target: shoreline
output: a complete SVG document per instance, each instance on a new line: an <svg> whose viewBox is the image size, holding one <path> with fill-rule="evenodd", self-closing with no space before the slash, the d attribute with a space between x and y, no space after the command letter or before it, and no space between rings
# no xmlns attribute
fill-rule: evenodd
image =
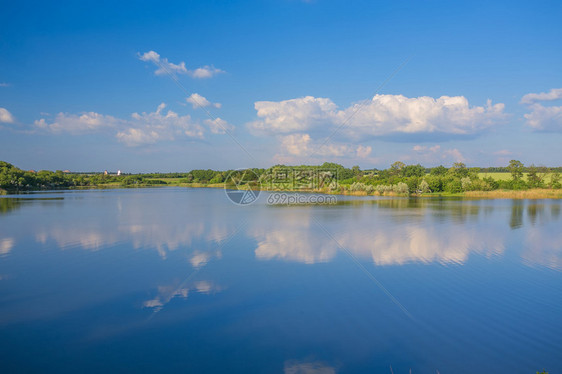
<svg viewBox="0 0 562 374"><path fill-rule="evenodd" d="M562 189L540 189L518 190L467 191L459 193L435 193L413 194L402 194L391 192L380 194L376 192L369 194L365 191L348 191L308 190L276 190L262 189L261 191L267 192L290 193L317 193L331 195L349 196L394 197L412 197L441 198L488 199L527 199L531 200L536 199L562 199ZM85 190L108 189L160 188L172 187L193 188L224 188L224 184L180 183L175 184L157 185L146 184L133 186L124 186L113 184L90 186L78 186L70 188L30 190L22 191L8 191L0 188L0 195L17 195L40 191L62 191Z"/></svg>

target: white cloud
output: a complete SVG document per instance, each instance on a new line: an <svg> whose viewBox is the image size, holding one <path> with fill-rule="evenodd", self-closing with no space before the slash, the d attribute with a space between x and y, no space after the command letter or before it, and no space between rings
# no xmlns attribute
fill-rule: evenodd
<svg viewBox="0 0 562 374"><path fill-rule="evenodd" d="M202 139L205 133L205 128L188 115L181 116L170 110L164 113L166 105L162 102L154 112L133 113L129 119L120 119L112 116L91 112L80 114L59 113L50 124L44 117L35 121L35 126L39 129L56 133L84 134L105 131L114 133L118 141L128 146L136 146L146 144L152 144L160 141L173 140L183 137ZM234 128L218 117L214 122L207 124L213 134L221 134L220 125L230 129Z"/></svg>
<svg viewBox="0 0 562 374"><path fill-rule="evenodd" d="M139 54L139 58L140 60L154 63L158 68L155 72L156 75L173 74L187 74L187 69L184 62L180 62L179 64L170 63L167 58L161 58L159 54L153 51L150 51L143 54Z"/></svg>
<svg viewBox="0 0 562 374"><path fill-rule="evenodd" d="M194 78L201 79L210 78L225 71L208 65L191 70L186 69L186 65L183 61L178 64L170 63L167 58L162 58L156 51L150 51L143 54L138 53L138 58L142 61L151 62L159 68L155 72L156 75L173 74L171 75L180 74L186 74Z"/></svg>
<svg viewBox="0 0 562 374"><path fill-rule="evenodd" d="M208 119L203 122L209 127L211 133L216 134L225 134L227 130L229 132L234 130L234 126L233 126L226 121L220 118L216 118L212 120Z"/></svg>
<svg viewBox="0 0 562 374"><path fill-rule="evenodd" d="M402 95L375 95L372 99L362 103L357 103L341 110L330 98L317 98L310 96L276 102L270 101L259 101L254 103L258 119L246 125L254 135L277 136L281 152L273 157L279 161L295 160L294 157L311 156L356 157L366 159L373 150L368 146L356 146L358 142L364 143L375 137L384 137L392 139L411 135L438 134L442 137L452 137L473 136L497 125L505 123L507 116L504 112L504 104L493 104L489 99L485 106L471 106L466 98L462 96L451 97L443 96L438 98L426 97L408 98ZM439 159L449 159L462 162L465 158L458 149L450 149L441 152ZM428 152L437 152L439 148L434 148ZM333 136L337 130L337 137ZM413 151L425 150L421 148Z"/></svg>
<svg viewBox="0 0 562 374"><path fill-rule="evenodd" d="M8 87L12 85L10 84L5 82L1 82L0 85L0 87Z"/></svg>
<svg viewBox="0 0 562 374"><path fill-rule="evenodd" d="M213 106L216 108L221 108L221 104L219 103L212 103L207 99L201 95L197 94L198 93L194 93L187 98L186 97L186 102L190 103L193 107L195 109L204 107Z"/></svg>
<svg viewBox="0 0 562 374"><path fill-rule="evenodd" d="M309 152L310 135L306 134L294 134L281 137L281 146L288 154L300 156L301 155L307 155Z"/></svg>
<svg viewBox="0 0 562 374"><path fill-rule="evenodd" d="M506 149L501 149L503 150L499 150L492 153L495 155L502 156L508 156L513 154L514 153Z"/></svg>
<svg viewBox="0 0 562 374"><path fill-rule="evenodd" d="M445 96L436 99L429 97L408 98L402 95L376 95L370 102L360 108L357 103L344 111L344 115L340 114L342 122L356 111L356 115L350 120L349 131L354 137L361 137L367 135L375 136L393 134L440 133L460 135L475 134L501 122L505 119L504 104L493 104L488 100L486 107L476 106L470 106L467 99L462 96L451 97Z"/></svg>
<svg viewBox="0 0 562 374"><path fill-rule="evenodd" d="M371 154L372 148L369 146L365 146L359 145L356 150L356 153L357 157L361 158L365 158L369 156Z"/></svg>
<svg viewBox="0 0 562 374"><path fill-rule="evenodd" d="M206 65L206 66L201 67L196 69L192 71L188 71L188 73L191 77L195 78L202 79L210 78L221 73L224 73L224 71L215 67Z"/></svg>
<svg viewBox="0 0 562 374"><path fill-rule="evenodd" d="M337 107L330 99L324 98L315 98L310 95L305 97L277 102L267 101L259 101L254 104L259 120L249 124L250 129L257 133L286 133L306 131L323 124L333 124L337 111Z"/></svg>
<svg viewBox="0 0 562 374"><path fill-rule="evenodd" d="M399 134L437 133L461 135L475 134L504 121L506 117L503 103L493 105L489 99L486 106L470 106L467 99L462 96L451 97L445 96L436 99L429 97L408 98L402 95L377 95L366 103L357 103L343 110L338 110L337 105L327 98L307 97L276 102L266 101L256 102L255 107L259 120L247 124L251 130L259 134L276 134L308 131L314 128L324 130L334 129L346 122L340 134L356 140L366 137Z"/></svg>
<svg viewBox="0 0 562 374"><path fill-rule="evenodd" d="M116 136L119 141L129 146L137 146L145 144L153 144L157 142L160 138L158 132L152 130L135 128L128 128L128 129L118 132Z"/></svg>
<svg viewBox="0 0 562 374"><path fill-rule="evenodd" d="M562 131L562 106L556 106L546 107L538 103L531 105L531 112L524 115L527 125L531 127L536 130L543 131Z"/></svg>
<svg viewBox="0 0 562 374"><path fill-rule="evenodd" d="M562 87L557 89L552 89L546 93L529 93L523 96L520 102L521 104L530 105L535 103L539 101L551 101L555 100L562 99Z"/></svg>
<svg viewBox="0 0 562 374"><path fill-rule="evenodd" d="M467 160L459 150L455 148L451 149L442 149L440 145L428 146L416 145L411 149L417 155L413 158L416 162L425 163L432 163L445 161L446 162L464 162Z"/></svg>
<svg viewBox="0 0 562 374"><path fill-rule="evenodd" d="M447 159L448 158L454 161L455 162L464 162L467 160L466 159L459 150L455 148L456 149L449 149L444 151L443 154L443 159Z"/></svg>
<svg viewBox="0 0 562 374"><path fill-rule="evenodd" d="M204 136L204 130L201 125L193 121L189 115L181 116L170 110L165 114L161 113L165 107L164 102L158 106L156 112L148 113L143 112L142 114L132 113L132 120L128 121L128 128L118 132L116 136L119 141L124 143L129 146L136 146L144 144L151 144L161 140L173 140L178 136L186 135L191 138L198 138L202 139Z"/></svg>
<svg viewBox="0 0 562 374"><path fill-rule="evenodd" d="M14 122L14 118L10 112L6 109L4 108L0 108L0 123L12 123Z"/></svg>
<svg viewBox="0 0 562 374"><path fill-rule="evenodd" d="M87 112L78 115L66 113L61 113L57 114L53 122L49 124L44 118L35 121L34 123L36 127L56 133L65 132L75 134L100 131L105 128L112 128L118 126L122 121L112 116L108 116L93 112Z"/></svg>
<svg viewBox="0 0 562 374"><path fill-rule="evenodd" d="M436 145L431 147L418 145L415 145L412 149L413 151L418 152L430 152L434 153L439 151L441 147L439 146L441 145Z"/></svg>
<svg viewBox="0 0 562 374"><path fill-rule="evenodd" d="M329 156L342 157L354 157L365 158L372 152L372 147L359 145L360 146L329 142L325 144L318 141L313 141L309 134L292 134L288 135L278 136L281 144L281 151L285 154L293 156L309 156L313 155L329 157ZM276 155L276 157L281 160L283 155Z"/></svg>
<svg viewBox="0 0 562 374"><path fill-rule="evenodd" d="M544 106L538 101L552 101L562 99L562 88L552 89L546 93L530 93L523 96L520 103L527 105L531 112L524 115L527 125L538 131L552 131L557 132L562 131L562 106Z"/></svg>

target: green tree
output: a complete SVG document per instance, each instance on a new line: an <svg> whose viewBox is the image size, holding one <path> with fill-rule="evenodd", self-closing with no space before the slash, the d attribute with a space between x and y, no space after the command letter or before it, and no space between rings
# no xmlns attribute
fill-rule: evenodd
<svg viewBox="0 0 562 374"><path fill-rule="evenodd" d="M402 170L402 175L406 177L423 177L425 174L425 168L419 164L415 165L409 165L405 166Z"/></svg>
<svg viewBox="0 0 562 374"><path fill-rule="evenodd" d="M211 184L216 184L221 183L223 182L225 178L222 173L218 173L208 182Z"/></svg>
<svg viewBox="0 0 562 374"><path fill-rule="evenodd" d="M557 189L562 188L562 184L560 183L561 179L561 175L560 172L556 171L552 171L551 175L550 176L550 187L553 188Z"/></svg>
<svg viewBox="0 0 562 374"><path fill-rule="evenodd" d="M450 167L449 171L454 177L460 178L467 177L469 173L469 171L465 164L461 162L455 162L451 168Z"/></svg>
<svg viewBox="0 0 562 374"><path fill-rule="evenodd" d="M402 170L404 169L406 165L402 162L401 161L397 161L393 163L390 168L390 173L393 175L400 175L402 174Z"/></svg>
<svg viewBox="0 0 562 374"><path fill-rule="evenodd" d="M431 191L434 192L442 192L444 189L444 178L440 176L436 176L432 175L428 177L427 176L426 180L428 184Z"/></svg>
<svg viewBox="0 0 562 374"><path fill-rule="evenodd" d="M543 170L533 165L532 165L528 168L528 172L527 179L529 187L534 188L538 188L543 187L543 180L545 173L541 173L539 172Z"/></svg>
<svg viewBox="0 0 562 374"><path fill-rule="evenodd" d="M446 184L446 185L444 189L446 192L453 193L458 193L462 192L462 184L460 180L459 179L455 179L450 181Z"/></svg>
<svg viewBox="0 0 562 374"><path fill-rule="evenodd" d="M517 160L511 160L509 163L508 167L507 167L512 176L513 181L518 181L522 179L523 174L524 166L522 162Z"/></svg>
<svg viewBox="0 0 562 374"><path fill-rule="evenodd" d="M424 179L419 185L418 190L422 193L430 193L431 191L431 190L427 181Z"/></svg>
<svg viewBox="0 0 562 374"><path fill-rule="evenodd" d="M472 185L472 182L470 178L468 177L463 177L461 180L461 186L463 191L467 191L471 189Z"/></svg>
<svg viewBox="0 0 562 374"><path fill-rule="evenodd" d="M446 174L448 169L442 165L441 165L431 169L430 174L433 175L439 176L440 175L444 175Z"/></svg>

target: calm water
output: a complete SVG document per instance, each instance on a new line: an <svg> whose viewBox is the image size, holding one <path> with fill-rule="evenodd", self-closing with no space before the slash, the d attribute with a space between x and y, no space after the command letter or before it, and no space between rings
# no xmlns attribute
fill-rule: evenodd
<svg viewBox="0 0 562 374"><path fill-rule="evenodd" d="M560 201L474 201L419 199L342 198L337 206L268 207L262 195L258 203L240 208L228 202L222 190L167 188L41 193L0 198L0 372L76 372L141 371L211 373L391 373L437 373L533 373L544 368L551 373L562 372L562 206Z"/></svg>

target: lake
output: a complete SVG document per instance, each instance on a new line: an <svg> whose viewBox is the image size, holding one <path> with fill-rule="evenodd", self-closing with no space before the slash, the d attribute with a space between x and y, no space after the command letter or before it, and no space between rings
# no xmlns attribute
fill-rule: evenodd
<svg viewBox="0 0 562 374"><path fill-rule="evenodd" d="M196 373L410 373L493 373L533 373L545 369L551 373L562 372L562 204L556 200L466 200L423 198L338 197L338 205L268 206L265 191L255 204L243 206L232 204L221 189L156 188L47 192L1 197L0 205L0 372L183 372Z"/></svg>

